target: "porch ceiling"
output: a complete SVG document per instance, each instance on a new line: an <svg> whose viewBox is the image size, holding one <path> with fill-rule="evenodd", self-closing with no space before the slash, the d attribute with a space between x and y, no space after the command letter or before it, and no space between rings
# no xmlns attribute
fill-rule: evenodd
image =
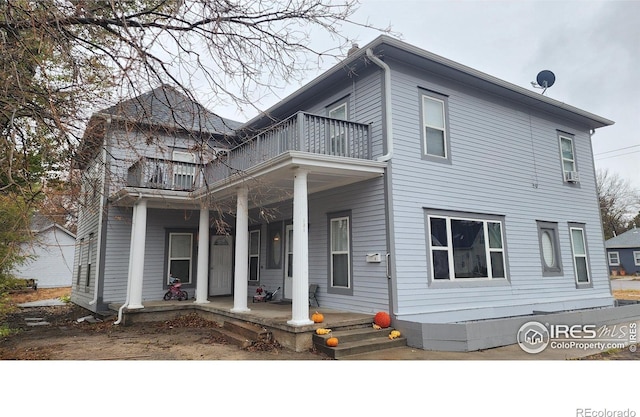
<svg viewBox="0 0 640 417"><path fill-rule="evenodd" d="M294 174L296 169L302 169L308 172L307 182L308 194L314 193L363 181L384 175L387 163L375 161L315 154L295 151L288 151L268 161L255 166L245 172L209 185L208 189L200 189L193 193L196 199L211 199L219 201L236 197L238 187L245 186L249 189L249 205L263 205L292 198Z"/></svg>

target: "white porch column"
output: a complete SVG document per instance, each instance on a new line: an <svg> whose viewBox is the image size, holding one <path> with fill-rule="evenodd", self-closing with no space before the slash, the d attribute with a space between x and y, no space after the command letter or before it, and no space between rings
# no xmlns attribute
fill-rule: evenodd
<svg viewBox="0 0 640 417"><path fill-rule="evenodd" d="M209 208L201 208L200 213L199 226L199 230L197 270L196 297L195 303L201 304L210 303L207 299L208 293L209 254Z"/></svg>
<svg viewBox="0 0 640 417"><path fill-rule="evenodd" d="M292 294L292 319L286 323L295 326L299 326L313 324L309 317L309 311L308 288L309 283L308 276L308 203L307 178L308 172L301 169L297 169L294 174L293 218L293 271Z"/></svg>
<svg viewBox="0 0 640 417"><path fill-rule="evenodd" d="M144 198L135 203L132 225L131 255L130 262L130 275L128 279L130 287L128 309L143 309L142 298L144 267L147 218L147 202Z"/></svg>
<svg viewBox="0 0 640 417"><path fill-rule="evenodd" d="M236 234L235 245L235 269L234 292L234 306L230 312L237 312L241 313L251 311L247 306L248 288L248 258L249 252L248 242L249 238L248 227L248 189L245 187L240 187L237 192Z"/></svg>

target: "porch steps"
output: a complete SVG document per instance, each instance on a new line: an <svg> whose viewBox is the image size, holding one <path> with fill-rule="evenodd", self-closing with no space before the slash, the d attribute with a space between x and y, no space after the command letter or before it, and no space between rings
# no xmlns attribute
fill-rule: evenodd
<svg viewBox="0 0 640 417"><path fill-rule="evenodd" d="M221 328L217 328L213 329L213 333L220 337L222 337L230 343L242 348L246 348L252 345L254 342L261 341L267 342L272 340L272 336L271 332L261 326L251 323L232 320L226 320Z"/></svg>
<svg viewBox="0 0 640 417"><path fill-rule="evenodd" d="M393 328L389 328L377 330L369 326L365 327L357 328L346 330L337 330L325 335L313 334L313 343L316 350L325 354L334 359L348 359L349 356L364 353L382 350L407 345L406 338L402 336L394 339L389 339L389 335ZM330 347L326 345L326 340L331 337L337 337L339 341L338 347Z"/></svg>

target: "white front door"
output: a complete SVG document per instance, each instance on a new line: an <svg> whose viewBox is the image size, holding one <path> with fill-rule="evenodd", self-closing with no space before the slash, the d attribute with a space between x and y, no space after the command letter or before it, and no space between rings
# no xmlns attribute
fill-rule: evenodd
<svg viewBox="0 0 640 417"><path fill-rule="evenodd" d="M293 268L293 225L287 225L285 231L285 256L284 279L284 299L292 299L293 295L292 294L293 276L292 278Z"/></svg>
<svg viewBox="0 0 640 417"><path fill-rule="evenodd" d="M210 246L211 257L209 279L209 296L222 295L230 295L232 292L233 278L233 267L232 263L233 245L233 238L230 236L212 236Z"/></svg>

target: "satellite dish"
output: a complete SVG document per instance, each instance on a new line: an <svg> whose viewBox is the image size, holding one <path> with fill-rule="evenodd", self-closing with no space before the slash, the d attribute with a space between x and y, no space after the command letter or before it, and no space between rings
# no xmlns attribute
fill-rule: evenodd
<svg viewBox="0 0 640 417"><path fill-rule="evenodd" d="M554 73L548 70L542 70L544 71L539 72L536 79L538 85L543 88L545 89L551 87L555 82L555 77Z"/></svg>

